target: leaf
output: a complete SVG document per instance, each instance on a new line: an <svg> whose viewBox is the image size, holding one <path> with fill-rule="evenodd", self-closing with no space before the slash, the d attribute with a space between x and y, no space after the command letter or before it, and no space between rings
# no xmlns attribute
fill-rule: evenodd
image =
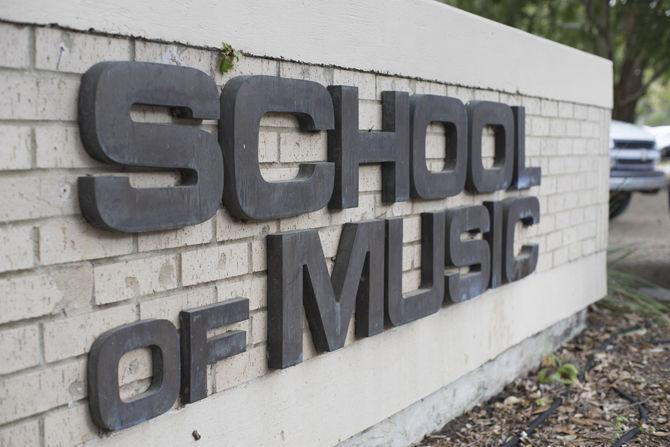
<svg viewBox="0 0 670 447"><path fill-rule="evenodd" d="M235 50L230 44L223 42L221 49L219 53L219 70L221 74L225 74L232 69L241 56L241 52L239 50Z"/></svg>
<svg viewBox="0 0 670 447"><path fill-rule="evenodd" d="M565 363L558 368L556 372L559 377L559 381L566 385L571 385L577 382L578 378L579 370L574 364L569 363Z"/></svg>

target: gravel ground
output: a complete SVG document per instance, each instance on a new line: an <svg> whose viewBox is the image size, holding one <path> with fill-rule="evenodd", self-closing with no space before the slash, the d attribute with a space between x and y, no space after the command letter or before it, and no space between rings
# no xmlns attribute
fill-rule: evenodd
<svg viewBox="0 0 670 447"><path fill-rule="evenodd" d="M545 359L537 369L509 385L499 395L450 422L440 431L426 437L420 445L433 447L462 446L670 446L670 325L667 321L670 316L670 219L667 191L652 195L635 194L628 210L610 223L610 237L611 259L624 257L614 264L620 276L613 276L609 281L621 280L621 275L630 275L651 281L660 286L653 288L661 300L656 308L665 313L665 322L644 311L636 312L634 301L618 292L614 281L610 283L610 297L589 309L589 326L586 331ZM642 286L633 285L633 294ZM616 306L623 301L627 306Z"/></svg>

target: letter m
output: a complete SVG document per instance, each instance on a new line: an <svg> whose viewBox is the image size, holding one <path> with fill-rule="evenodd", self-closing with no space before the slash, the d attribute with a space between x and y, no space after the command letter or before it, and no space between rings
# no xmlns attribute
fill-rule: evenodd
<svg viewBox="0 0 670 447"><path fill-rule="evenodd" d="M371 221L343 225L332 276L330 276L318 234L316 230L294 231L267 236L268 293L268 363L270 368L284 368L303 362L303 306L315 346L318 351L331 351L341 348L344 344L350 321L355 312L355 334L359 337L371 336L383 331L384 255L384 244L385 230L384 221Z"/></svg>

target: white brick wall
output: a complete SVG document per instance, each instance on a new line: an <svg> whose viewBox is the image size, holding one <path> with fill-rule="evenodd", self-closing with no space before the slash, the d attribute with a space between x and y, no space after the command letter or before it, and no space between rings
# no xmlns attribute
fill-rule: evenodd
<svg viewBox="0 0 670 447"><path fill-rule="evenodd" d="M265 357L266 322L265 235L279 231L318 228L326 258L335 256L342 223L404 215L403 290L409 290L418 284L420 261L420 213L516 195L537 195L541 201L541 224L521 233L519 242L534 241L540 244L539 272L544 272L606 250L608 157L607 152L609 111L587 105L404 78L245 56L228 75L218 74L216 51L135 39L95 35L45 27L0 24L0 110L0 188L3 192L0 210L0 388L0 447L19 445L68 446L98 438L86 406L85 359L93 340L105 330L141 318L166 318L177 324L179 311L242 295L250 299L251 319L245 326L249 346L245 353L214 364L209 371L209 391L219 393L268 373ZM523 192L497 192L483 197L466 193L443 200L382 204L379 166L361 167L359 208L336 211L322 210L296 217L261 223L241 223L222 208L209 222L175 231L137 235L124 235L97 230L82 220L77 202L76 177L114 170L91 159L80 144L76 120L76 102L81 74L97 61L133 59L196 67L212 75L220 87L234 75L265 74L313 80L324 85L341 84L359 87L361 129L381 128L381 91L394 89L414 93L446 94L463 100L488 99L527 107L527 164L542 167L542 185ZM261 121L259 157L263 174L268 179L285 179L295 175L300 162L326 159L326 134L300 134L293 118L272 114ZM443 167L444 130L439 126L429 126L427 166L436 171ZM147 357L137 354L124 361L127 385L146 378ZM173 177L134 173L132 182L145 183L173 181ZM315 356L306 332L305 359ZM202 127L216 133L211 122Z"/></svg>

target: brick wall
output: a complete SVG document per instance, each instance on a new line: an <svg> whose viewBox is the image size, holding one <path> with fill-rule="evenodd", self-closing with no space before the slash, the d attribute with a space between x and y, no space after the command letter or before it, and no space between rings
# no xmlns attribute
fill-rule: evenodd
<svg viewBox="0 0 670 447"><path fill-rule="evenodd" d="M208 367L209 393L219 393L268 373L266 364L265 235L291 229L318 228L326 257L335 256L342 223L404 215L403 290L415 289L420 279L420 213L516 195L538 195L541 207L540 225L518 230L518 242L540 243L539 273L606 250L609 111L598 107L445 84L244 56L230 73L223 76L217 70L217 51L67 31L61 29L0 24L0 158L0 244L0 446L71 446L99 436L88 415L85 372L86 354L95 338L107 329L139 319L166 318L177 324L178 311L238 296L250 298L251 320L237 326L248 331L247 352ZM361 129L381 129L381 91L391 90L448 95L462 100L485 99L526 107L527 165L542 167L542 185L523 192L498 192L488 195L463 194L444 200L424 201L416 200L388 205L381 203L379 166L361 166L359 207L340 211L323 210L292 218L260 223L240 223L221 208L211 221L184 229L151 234L122 235L96 230L82 220L77 201L77 177L109 173L115 170L91 159L79 143L76 107L80 76L94 63L106 60L150 61L195 67L213 76L220 87L234 75L261 74L312 80L325 85L353 85L359 87ZM268 115L263 119L260 134L260 157L263 175L272 181L294 177L299 162L326 159L326 134L300 134L295 120L288 116ZM148 352L136 351L125 356L118 373L127 397L145 388L151 375ZM429 168L441 170L445 136L440 126L430 125L427 152ZM134 186L174 184L179 176L135 171L128 174ZM136 108L134 120L171 121L170 116L159 109ZM490 133L485 140L485 155L492 164L493 139ZM306 361L315 355L311 342L304 344ZM216 133L215 122L203 122L202 127Z"/></svg>

